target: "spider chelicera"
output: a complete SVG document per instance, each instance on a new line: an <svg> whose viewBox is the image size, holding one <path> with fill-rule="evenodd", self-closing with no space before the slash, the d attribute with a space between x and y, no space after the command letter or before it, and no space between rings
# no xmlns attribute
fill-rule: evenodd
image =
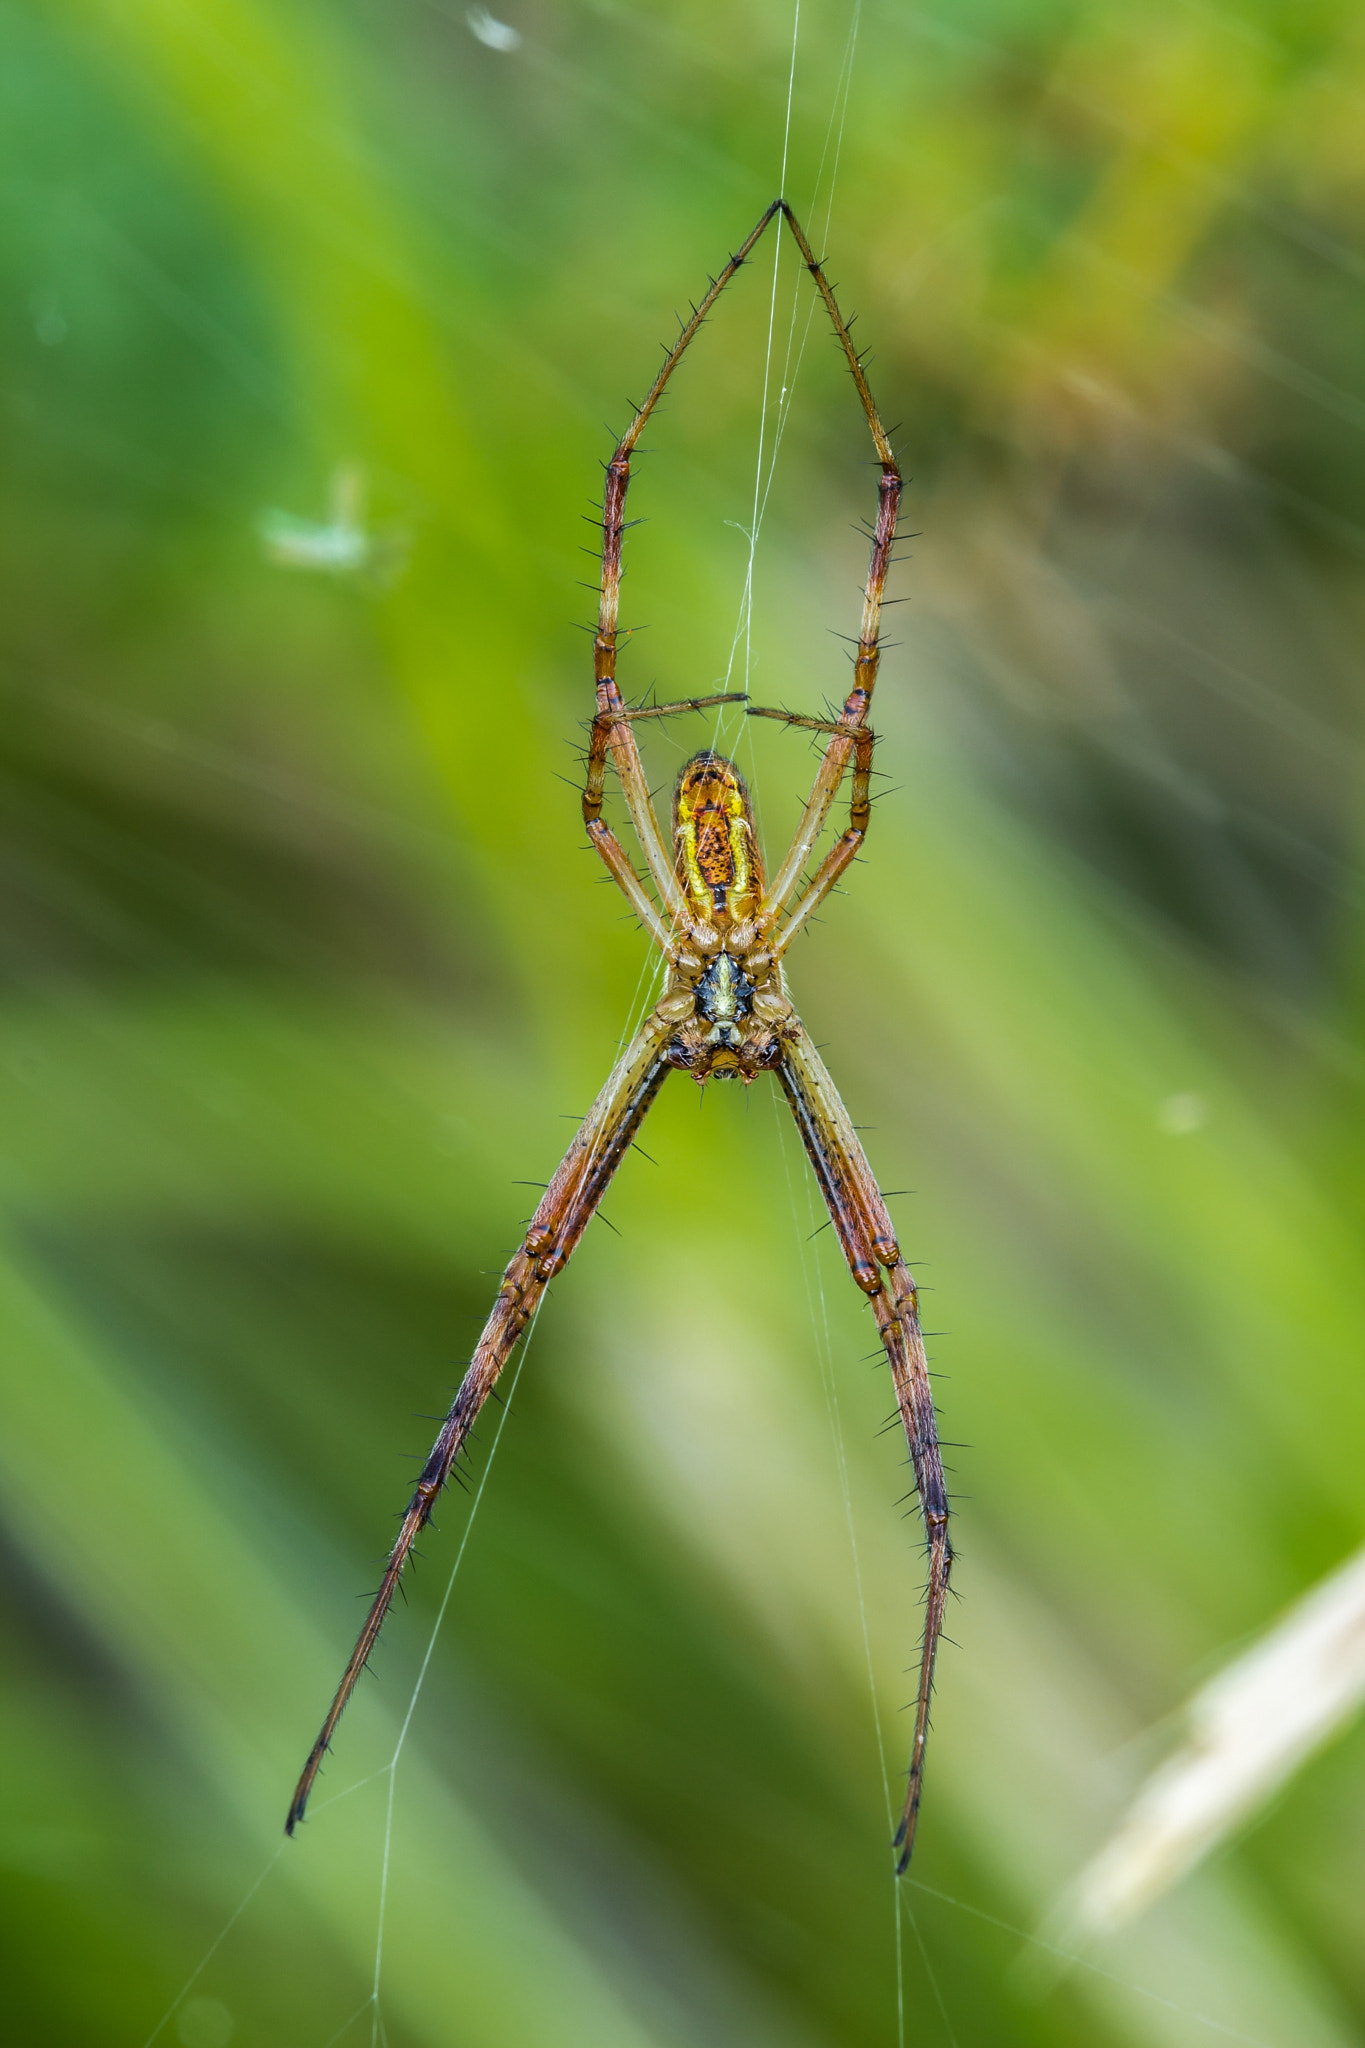
<svg viewBox="0 0 1365 2048"><path fill-rule="evenodd" d="M782 962L793 940L858 854L868 833L873 735L866 722L878 670L880 613L903 482L852 340L823 271L790 207L776 199L697 304L607 466L603 503L600 601L595 643L596 712L591 729L582 809L589 837L669 967L665 993L618 1061L548 1187L506 1272L490 1316L404 1516L381 1583L291 1803L286 1830L298 1824L338 1721L377 1638L411 1550L466 1444L478 1416L551 1280L564 1269L670 1069L686 1071L698 1082L775 1074L791 1108L853 1278L868 1299L888 1359L915 1477L928 1554L927 1598L907 1793L895 1841L898 1872L909 1862L920 1800L931 1691L951 1569L947 1499L915 1286L855 1128L787 993ZM842 346L872 437L881 475L852 687L836 720L823 720L749 706L749 715L773 717L826 736L821 762L792 843L772 882L767 882L746 786L734 763L713 751L700 752L681 770L674 798L672 851L654 812L634 732L636 722L732 700L725 694L646 708L627 708L615 680L624 514L632 453L672 373L722 291L776 217L785 219ZM601 815L608 759L616 772L654 893ZM806 884L808 866L849 765L853 776L849 823Z"/></svg>

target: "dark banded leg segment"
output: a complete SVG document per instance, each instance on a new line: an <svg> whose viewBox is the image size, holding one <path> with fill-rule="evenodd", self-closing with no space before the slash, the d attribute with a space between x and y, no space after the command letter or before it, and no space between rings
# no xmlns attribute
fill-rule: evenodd
<svg viewBox="0 0 1365 2048"><path fill-rule="evenodd" d="M928 1558L926 1609L907 1790L895 1841L898 1875L906 1869L912 1852L920 1801L937 1648L944 1621L952 1561L948 1505L933 1400L913 1278L902 1260L892 1223L856 1132L823 1063L798 1025L798 1035L788 1043L779 1076L854 1279L868 1297L891 1370L897 1404L914 1471Z"/></svg>
<svg viewBox="0 0 1365 2048"><path fill-rule="evenodd" d="M567 1264L669 1069L663 1054L673 1026L654 1015L624 1053L574 1139L537 1208L520 1247L506 1269L499 1293L454 1401L430 1453L388 1559L383 1577L318 1737L296 1786L285 1830L291 1835L304 1814L311 1790L338 1723L377 1640L414 1543L429 1519L484 1405L549 1284Z"/></svg>

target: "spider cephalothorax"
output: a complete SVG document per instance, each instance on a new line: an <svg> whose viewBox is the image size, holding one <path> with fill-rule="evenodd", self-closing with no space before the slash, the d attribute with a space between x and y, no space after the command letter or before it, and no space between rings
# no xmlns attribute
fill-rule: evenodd
<svg viewBox="0 0 1365 2048"><path fill-rule="evenodd" d="M765 951L734 952L723 941L699 968L685 957L675 969L656 1014L676 1023L665 1053L668 1065L689 1071L698 1082L737 1078L750 1083L759 1073L776 1069L783 1058L783 1027L795 1018L794 1010L782 987L780 966Z"/></svg>
<svg viewBox="0 0 1365 2048"><path fill-rule="evenodd" d="M901 477L857 353L820 264L790 209L779 198L769 209L696 306L607 468L603 501L600 608L595 640L596 711L592 723L582 807L587 834L669 967L666 991L622 1055L550 1183L503 1278L496 1303L406 1512L379 1590L294 1796L287 1827L297 1824L341 1713L372 1649L410 1552L469 1439L476 1419L550 1281L566 1265L669 1070L681 1067L699 1081L775 1074L792 1111L850 1271L870 1304L890 1370L916 1481L928 1550L928 1586L908 1784L896 1841L904 1870L915 1835L935 1659L949 1582L948 1507L915 1287L857 1132L786 991L782 962L789 946L855 859L867 836L873 736L866 722L878 670L880 610L901 493ZM877 513L851 687L836 719L747 708L824 736L824 753L791 845L771 882L765 876L747 789L732 761L708 749L684 765L675 794L671 851L656 817L635 737L635 723L734 700L724 694L659 706L627 708L617 687L618 607L626 490L639 437L681 356L769 223L780 214L790 228L845 354L881 466ZM644 880L602 814L607 761L614 767L648 873ZM808 875L832 806L851 769L849 825Z"/></svg>

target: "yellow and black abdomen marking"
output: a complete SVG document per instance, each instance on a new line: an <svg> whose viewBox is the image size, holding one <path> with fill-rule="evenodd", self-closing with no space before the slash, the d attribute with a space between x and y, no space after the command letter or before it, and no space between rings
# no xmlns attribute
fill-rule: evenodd
<svg viewBox="0 0 1365 2048"><path fill-rule="evenodd" d="M674 819L677 871L692 906L708 923L745 921L756 913L764 882L746 785L731 761L709 751L697 755L682 769L675 794Z"/></svg>
<svg viewBox="0 0 1365 2048"><path fill-rule="evenodd" d="M717 909L724 909L729 888L734 884L739 866L739 850L732 841L730 821L719 806L708 804L698 808L693 820L692 845L694 864L706 887L712 894Z"/></svg>

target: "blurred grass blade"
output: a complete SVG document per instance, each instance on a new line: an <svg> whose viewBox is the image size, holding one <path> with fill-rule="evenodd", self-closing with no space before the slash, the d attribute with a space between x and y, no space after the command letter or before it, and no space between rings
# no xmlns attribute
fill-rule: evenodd
<svg viewBox="0 0 1365 2048"><path fill-rule="evenodd" d="M1268 1801L1309 1757L1333 1736L1365 1701L1365 1554L1363 1549L1313 1590L1246 1653L1194 1696L1186 1709L1187 1741L1145 1783L1113 1837L1085 1869L1077 1889L1076 1914L1085 1932L1107 1934L1142 1912Z"/></svg>

